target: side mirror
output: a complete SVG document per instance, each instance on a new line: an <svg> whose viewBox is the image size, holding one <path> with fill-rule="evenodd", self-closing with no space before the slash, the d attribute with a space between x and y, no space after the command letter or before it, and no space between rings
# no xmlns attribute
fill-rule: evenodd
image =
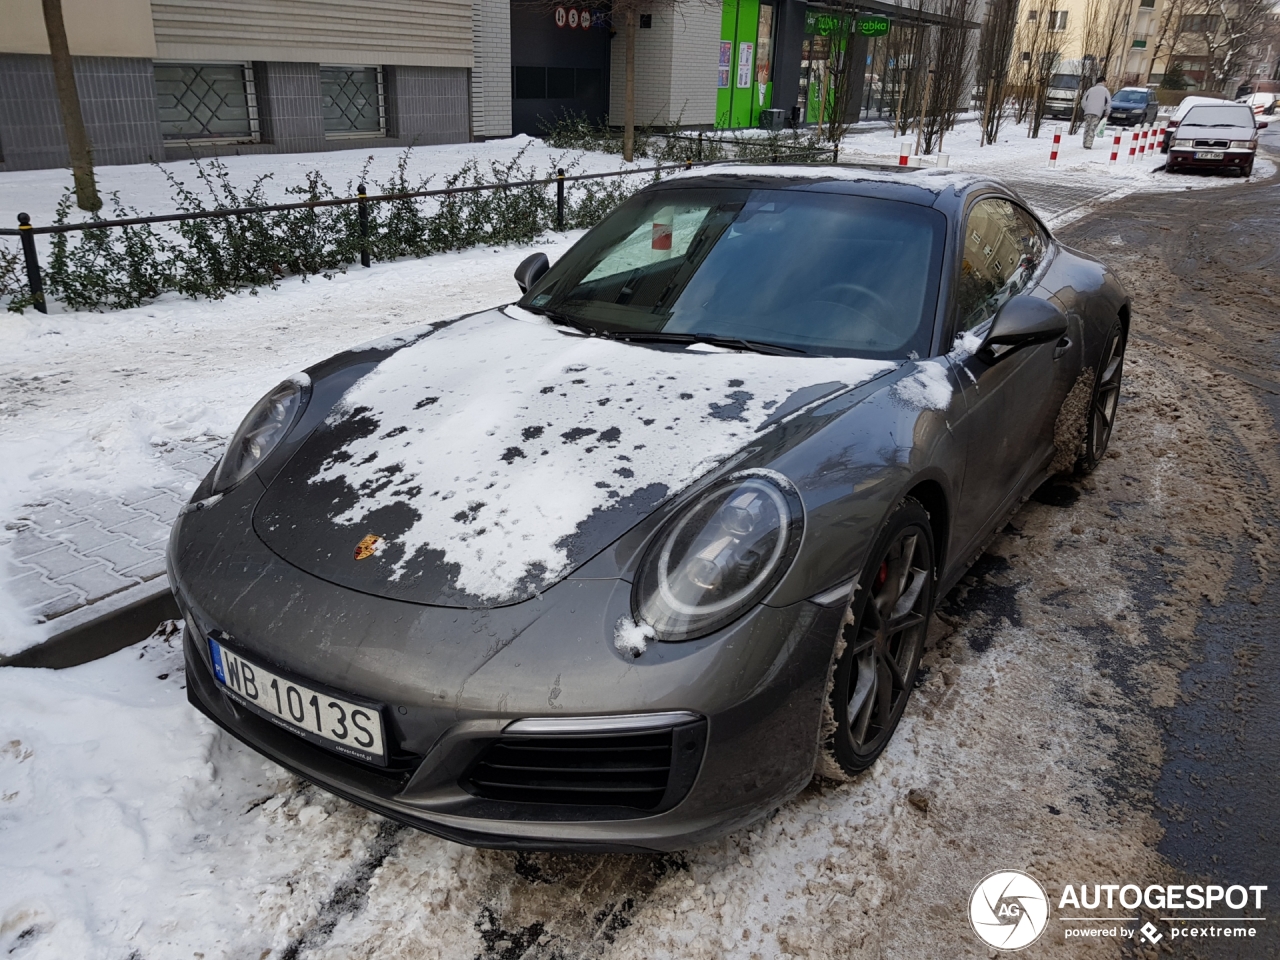
<svg viewBox="0 0 1280 960"><path fill-rule="evenodd" d="M515 279L522 293L526 293L550 268L549 260L546 254L540 252L531 255L519 264L514 273Z"/></svg>
<svg viewBox="0 0 1280 960"><path fill-rule="evenodd" d="M1056 304L1048 300L1021 294L1009 300L999 309L981 349L985 359L993 361L1021 347L1057 339L1067 332L1068 326L1067 316ZM991 348L1001 346L1011 348L996 354Z"/></svg>
<svg viewBox="0 0 1280 960"><path fill-rule="evenodd" d="M1256 124L1256 128L1260 130L1262 129L1266 129L1270 126L1268 122L1261 122Z"/></svg>

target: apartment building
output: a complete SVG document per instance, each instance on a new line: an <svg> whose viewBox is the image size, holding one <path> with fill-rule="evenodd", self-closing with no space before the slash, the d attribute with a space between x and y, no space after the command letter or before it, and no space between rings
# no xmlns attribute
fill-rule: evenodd
<svg viewBox="0 0 1280 960"><path fill-rule="evenodd" d="M98 164L134 163L236 153L292 152L465 141L472 137L510 133L505 16L489 18L494 0L219 0L63 0L64 18L86 124ZM0 0L0 170L64 166L68 164L40 0ZM495 4L505 15L507 0Z"/></svg>

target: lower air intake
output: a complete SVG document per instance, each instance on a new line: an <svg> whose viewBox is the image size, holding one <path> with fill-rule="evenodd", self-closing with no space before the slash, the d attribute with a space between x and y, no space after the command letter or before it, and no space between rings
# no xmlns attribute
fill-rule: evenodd
<svg viewBox="0 0 1280 960"><path fill-rule="evenodd" d="M598 735L506 736L486 746L463 782L476 796L495 801L598 807L625 807L652 812L672 806L688 791L701 758L704 741L703 722L663 730Z"/></svg>

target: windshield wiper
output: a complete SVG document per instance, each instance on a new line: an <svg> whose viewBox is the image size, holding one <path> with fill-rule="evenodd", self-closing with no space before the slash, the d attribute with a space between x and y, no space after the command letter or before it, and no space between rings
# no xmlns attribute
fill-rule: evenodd
<svg viewBox="0 0 1280 960"><path fill-rule="evenodd" d="M618 331L612 334L617 339L628 341L683 343L687 344L698 343L744 350L769 355L808 355L808 351L798 348L741 338L704 334L655 331Z"/></svg>
<svg viewBox="0 0 1280 960"><path fill-rule="evenodd" d="M615 339L615 335L609 331L599 328L573 317L544 308L535 308L530 311L547 317L553 324L570 327L588 336L597 336L607 339Z"/></svg>

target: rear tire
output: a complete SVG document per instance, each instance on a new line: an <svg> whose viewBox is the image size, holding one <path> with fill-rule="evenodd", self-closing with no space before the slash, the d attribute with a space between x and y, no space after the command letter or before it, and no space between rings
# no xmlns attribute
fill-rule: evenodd
<svg viewBox="0 0 1280 960"><path fill-rule="evenodd" d="M891 513L875 543L845 611L833 656L817 773L830 779L848 780L869 768L886 748L900 720L912 691L935 602L934 542L928 513L918 501L907 497Z"/></svg>
<svg viewBox="0 0 1280 960"><path fill-rule="evenodd" d="M1075 467L1076 476L1082 476L1092 472L1105 456L1114 427L1120 396L1126 338L1122 323L1117 318L1108 334L1101 356L1090 401L1082 450Z"/></svg>

